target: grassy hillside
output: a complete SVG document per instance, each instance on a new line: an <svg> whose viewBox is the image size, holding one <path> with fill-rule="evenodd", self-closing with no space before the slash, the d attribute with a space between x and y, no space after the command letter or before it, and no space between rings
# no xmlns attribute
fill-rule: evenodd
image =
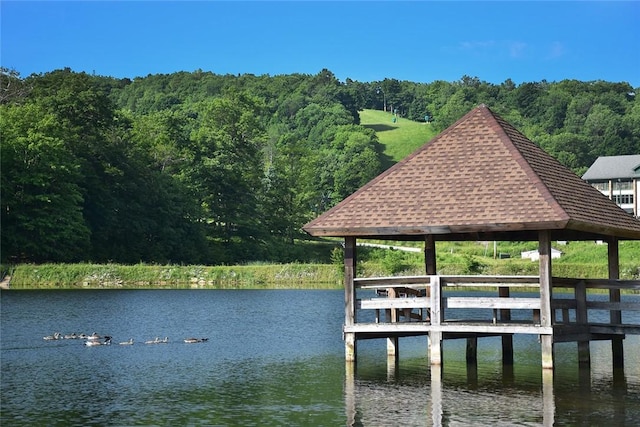
<svg viewBox="0 0 640 427"><path fill-rule="evenodd" d="M366 127L375 130L381 143L384 147L384 152L390 163L384 166L387 167L401 160L434 137L437 134L432 129L430 124L412 121L404 118L398 118L394 124L392 114L377 110L362 110L360 113L361 124Z"/></svg>

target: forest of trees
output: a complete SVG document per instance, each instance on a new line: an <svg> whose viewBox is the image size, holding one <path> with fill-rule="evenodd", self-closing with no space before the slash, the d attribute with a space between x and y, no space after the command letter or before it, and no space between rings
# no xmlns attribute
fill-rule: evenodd
<svg viewBox="0 0 640 427"><path fill-rule="evenodd" d="M326 68L315 75L219 75L201 70L128 79L95 76L66 69L25 77L5 68L0 75L1 195L1 262L78 262L225 264L259 261L277 262L308 261L294 242L305 236L300 227L381 173L386 162L375 132L359 124L359 109L386 109L413 120L428 121L440 132L476 106L484 103L579 175L600 155L640 154L640 102L636 102L636 89L625 83L572 81L491 84L466 75L454 82L417 83L392 79L375 82L340 81Z"/></svg>

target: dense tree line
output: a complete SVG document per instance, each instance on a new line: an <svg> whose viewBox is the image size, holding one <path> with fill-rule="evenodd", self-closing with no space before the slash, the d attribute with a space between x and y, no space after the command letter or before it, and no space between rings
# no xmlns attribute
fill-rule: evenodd
<svg viewBox="0 0 640 427"><path fill-rule="evenodd" d="M358 111L364 108L386 109L413 120L428 120L441 131L481 102L489 106L566 165L581 174L599 155L640 154L640 105L629 83L564 81L515 84L508 80L498 86L466 76L455 82L416 83L391 79L366 83L349 80L341 82L327 69L315 75L296 74L272 76L221 75L200 71L124 79L88 75L65 69L24 78L5 68L0 75L2 261L48 261L232 263L254 260L277 261L301 260L304 256L293 243L302 236L300 226L344 198L382 171L384 154L374 131L360 125Z"/></svg>

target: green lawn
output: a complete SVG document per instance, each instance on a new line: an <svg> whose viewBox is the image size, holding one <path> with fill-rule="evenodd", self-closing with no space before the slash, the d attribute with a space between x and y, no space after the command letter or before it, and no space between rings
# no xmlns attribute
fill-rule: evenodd
<svg viewBox="0 0 640 427"><path fill-rule="evenodd" d="M432 129L431 124L412 121L404 118L398 118L394 124L392 114L377 110L361 110L360 115L361 124L376 131L380 142L384 147L384 153L388 158L389 164L384 165L387 167L403 159L437 135Z"/></svg>

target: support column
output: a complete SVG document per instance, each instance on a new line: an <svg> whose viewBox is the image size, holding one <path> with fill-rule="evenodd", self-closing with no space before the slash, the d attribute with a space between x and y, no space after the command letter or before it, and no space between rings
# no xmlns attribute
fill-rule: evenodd
<svg viewBox="0 0 640 427"><path fill-rule="evenodd" d="M387 357L389 358L393 358L395 359L398 355L398 337L388 337L387 340Z"/></svg>
<svg viewBox="0 0 640 427"><path fill-rule="evenodd" d="M619 252L618 239L612 236L608 241L608 265L609 279L619 279ZM612 339L612 358L614 371L619 368L623 370L624 366L623 337L616 337ZM622 324L622 315L620 310L612 310L610 313L610 324ZM621 302L621 294L620 289L609 289L609 302Z"/></svg>
<svg viewBox="0 0 640 427"><path fill-rule="evenodd" d="M513 334L506 334L501 336L502 342L502 361L503 365L513 365ZM500 320L503 322L507 322L511 320L511 309L500 309ZM499 293L499 297L503 297L508 298L510 295L510 291L508 287L499 287L498 291Z"/></svg>
<svg viewBox="0 0 640 427"><path fill-rule="evenodd" d="M543 230L539 232L539 259L540 291L541 304L540 315L540 323L542 327L552 327L552 313L551 308L552 288L551 247L550 234L549 230ZM540 336L541 342L542 364L542 369L553 369L554 359L553 350L553 334L549 335L545 334Z"/></svg>
<svg viewBox="0 0 640 427"><path fill-rule="evenodd" d="M435 237L430 234L425 236L425 245L424 249L425 265L425 270L427 275L437 275L436 262ZM430 353L430 358L432 366L436 365L439 366L442 362L442 350L441 345L442 337L441 333L430 332L428 338L428 346ZM426 321L430 321L433 325L433 320L434 314L432 310L433 306L433 300L431 303L431 307L427 309L426 317ZM431 286L426 289L425 297L431 297ZM437 342L434 347L434 341L438 341ZM433 363L435 359L437 363ZM434 279L432 278L432 284Z"/></svg>
<svg viewBox="0 0 640 427"><path fill-rule="evenodd" d="M442 367L439 365L431 365L430 374L430 378L431 398L429 403L430 405L430 410L432 418L432 426L443 426L443 408L442 385Z"/></svg>
<svg viewBox="0 0 640 427"><path fill-rule="evenodd" d="M427 275L433 275L437 274L436 263L436 259L435 240L433 235L425 235L425 267Z"/></svg>
<svg viewBox="0 0 640 427"><path fill-rule="evenodd" d="M358 420L358 416L356 404L355 389L355 364L347 362L345 372L345 384L344 388L345 404L345 409L347 421L347 426L355 426Z"/></svg>
<svg viewBox="0 0 640 427"><path fill-rule="evenodd" d="M398 363L399 359L398 342L399 341L397 337L387 337L387 380L392 381L396 379L399 364Z"/></svg>
<svg viewBox="0 0 640 427"><path fill-rule="evenodd" d="M477 365L477 338L475 335L474 337L470 337L466 339L466 361L467 365Z"/></svg>
<svg viewBox="0 0 640 427"><path fill-rule="evenodd" d="M345 237L344 258L344 278L345 300L345 326L354 326L356 319L355 310L356 300L354 280L356 269L356 241L355 237ZM344 333L345 347L345 360L348 362L355 362L357 354L355 332Z"/></svg>
<svg viewBox="0 0 640 427"><path fill-rule="evenodd" d="M588 312L587 305L586 286L584 281L581 281L576 284L574 296L576 300L576 323L582 327L586 331L588 323ZM578 359L580 367L588 368L590 364L590 344L588 339L586 340L579 340L577 344L578 348Z"/></svg>
<svg viewBox="0 0 640 427"><path fill-rule="evenodd" d="M436 328L439 329L442 319L441 305L442 305L440 278L439 276L431 276L430 286L431 290L430 302L431 312L431 325ZM442 332L439 330L430 330L429 336L430 363L433 365L442 365Z"/></svg>
<svg viewBox="0 0 640 427"><path fill-rule="evenodd" d="M553 426L555 421L555 412L556 412L553 381L553 370L543 370L542 375L542 383L543 405L543 420L542 425L547 426Z"/></svg>

